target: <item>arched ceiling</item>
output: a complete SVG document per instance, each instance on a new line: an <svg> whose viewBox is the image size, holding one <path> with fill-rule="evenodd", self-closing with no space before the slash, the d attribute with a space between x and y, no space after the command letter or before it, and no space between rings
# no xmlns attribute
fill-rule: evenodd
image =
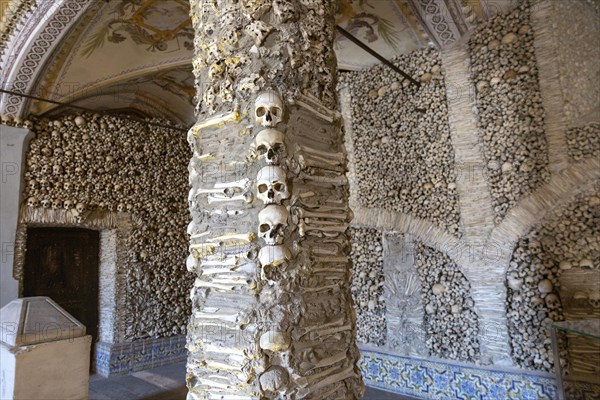
<svg viewBox="0 0 600 400"><path fill-rule="evenodd" d="M142 115L162 116L186 125L194 123L194 80L191 67L194 35L188 15L189 0L41 0L25 2L14 0L3 11L4 15L22 13L2 29L11 35L0 47L2 51L0 81L5 89L101 111L132 112ZM456 41L467 32L476 17L488 18L493 14L514 5L514 0L338 0L337 22L386 58L427 46L443 47ZM12 95L1 95L0 113L18 116L51 114L66 111L62 106ZM343 69L361 69L378 61L344 37L338 37L335 44L339 67Z"/></svg>

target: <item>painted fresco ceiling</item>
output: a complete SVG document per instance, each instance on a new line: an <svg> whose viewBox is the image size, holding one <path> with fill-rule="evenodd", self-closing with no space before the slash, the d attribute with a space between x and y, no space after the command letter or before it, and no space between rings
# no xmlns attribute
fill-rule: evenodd
<svg viewBox="0 0 600 400"><path fill-rule="evenodd" d="M79 13L65 29L62 36L55 38L60 43L43 55L44 63L36 72L35 82L29 82L30 93L44 93L45 97L102 111L109 110L138 113L142 115L161 115L177 122L189 125L194 121L193 112L194 81L191 68L193 53L193 32L188 14L188 0L38 0L39 5L20 32L22 37L26 33L36 34L36 26L49 25L52 21L48 14L57 13L60 6L67 7L69 2L78 3ZM503 8L510 7L515 0L336 0L338 4L337 22L386 58L431 45L441 47L459 38L469 27L469 21L476 17L487 17ZM361 69L377 63L376 59L343 37L337 37L335 48L340 69ZM38 114L61 112L61 106L37 101L28 101L8 109L9 113ZM9 70L2 79L3 86L14 79ZM6 110L9 103L4 97L0 109ZM13 40L13 48L18 49L18 40Z"/></svg>

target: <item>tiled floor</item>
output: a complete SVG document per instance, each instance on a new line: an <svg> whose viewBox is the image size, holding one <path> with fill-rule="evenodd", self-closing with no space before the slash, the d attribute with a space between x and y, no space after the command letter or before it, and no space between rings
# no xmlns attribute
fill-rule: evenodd
<svg viewBox="0 0 600 400"><path fill-rule="evenodd" d="M107 379L96 375L90 378L89 400L185 400L187 392L185 385L185 363L179 363L134 373L130 375L111 378ZM409 400L410 398L390 393L368 388L362 400Z"/></svg>

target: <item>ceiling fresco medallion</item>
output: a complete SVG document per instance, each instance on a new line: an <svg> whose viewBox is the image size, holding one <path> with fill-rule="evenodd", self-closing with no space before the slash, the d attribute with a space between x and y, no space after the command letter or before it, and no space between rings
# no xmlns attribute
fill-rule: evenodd
<svg viewBox="0 0 600 400"><path fill-rule="evenodd" d="M169 49L169 42L179 38L184 39L183 46L189 50L193 50L194 33L189 16L189 3L184 0L119 0L119 4L113 9L114 17L92 34L86 43L83 52L84 57L88 57L104 45L106 41L116 44L132 40L136 45L147 45L146 51L165 51Z"/></svg>

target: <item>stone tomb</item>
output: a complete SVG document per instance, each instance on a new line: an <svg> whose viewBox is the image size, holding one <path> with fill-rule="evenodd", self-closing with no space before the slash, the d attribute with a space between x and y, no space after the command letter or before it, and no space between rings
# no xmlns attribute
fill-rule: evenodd
<svg viewBox="0 0 600 400"><path fill-rule="evenodd" d="M87 329L48 297L31 297L14 300L0 310L0 371L1 381L0 398L7 400L28 399L60 399L64 400L88 398L88 386L91 336L85 334Z"/></svg>

